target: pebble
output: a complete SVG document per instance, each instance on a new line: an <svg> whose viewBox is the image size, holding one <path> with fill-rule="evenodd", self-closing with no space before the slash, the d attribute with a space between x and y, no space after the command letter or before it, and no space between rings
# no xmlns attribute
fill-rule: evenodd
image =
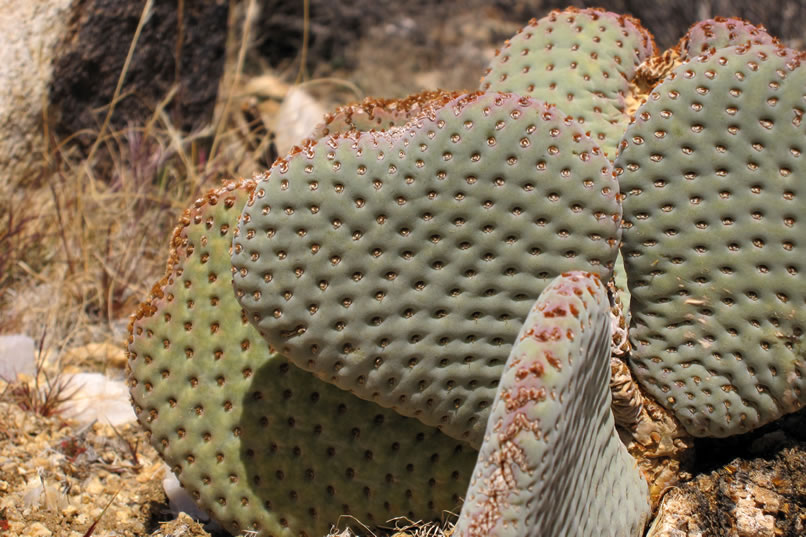
<svg viewBox="0 0 806 537"><path fill-rule="evenodd" d="M24 537L52 537L52 532L40 522L35 522L27 527L24 533Z"/></svg>
<svg viewBox="0 0 806 537"><path fill-rule="evenodd" d="M62 415L76 420L81 424L86 424L95 421L102 423L109 423L116 426L135 421L136 417L131 405L128 387L122 380L114 380L100 373L79 373L69 377L68 391L76 391L65 406Z"/></svg>

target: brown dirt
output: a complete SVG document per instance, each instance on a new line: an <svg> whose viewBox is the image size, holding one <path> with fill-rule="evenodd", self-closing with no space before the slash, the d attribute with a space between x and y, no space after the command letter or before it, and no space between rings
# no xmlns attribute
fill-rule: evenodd
<svg viewBox="0 0 806 537"><path fill-rule="evenodd" d="M0 402L0 516L0 535L26 535L42 537L81 537L97 519L96 535L103 535L113 530L120 536L135 537L149 533L165 515L167 508L165 495L162 489L163 464L146 440L144 432L135 424L124 425L115 429L107 425L96 424L83 428L57 417L46 418L24 411L14 404Z"/></svg>

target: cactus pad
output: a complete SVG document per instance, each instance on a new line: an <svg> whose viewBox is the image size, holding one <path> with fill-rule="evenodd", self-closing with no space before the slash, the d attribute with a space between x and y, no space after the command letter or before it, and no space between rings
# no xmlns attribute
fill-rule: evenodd
<svg viewBox="0 0 806 537"><path fill-rule="evenodd" d="M533 20L509 41L493 60L482 81L481 89L485 91L508 91L533 97L554 104L581 123L611 159L615 157L615 147L629 120L627 113L627 99L631 91L630 84L637 66L655 53L655 45L650 33L633 18L596 9L582 9L570 8L564 11L555 11L540 20Z"/></svg>
<svg viewBox="0 0 806 537"><path fill-rule="evenodd" d="M676 46L646 60L638 68L636 72L636 84L644 88L652 88L670 72L683 62L699 56L713 53L716 49L734 46L752 44L778 44L777 40L768 34L764 28L755 26L741 19L716 17L693 24L685 35Z"/></svg>
<svg viewBox="0 0 806 537"><path fill-rule="evenodd" d="M420 117L403 127L372 133L355 132L310 143L272 168L271 177L259 183L244 212L232 247L236 294L255 325L271 345L301 367L356 394L440 428L453 437L479 444L504 361L533 300L551 279L564 270L585 269L609 278L620 235L620 200L609 162L572 121L538 101L506 94L470 94L454 100L431 115Z"/></svg>
<svg viewBox="0 0 806 537"><path fill-rule="evenodd" d="M806 324L806 246L803 242L806 210L806 125L803 121L806 95L806 70L800 65L801 55L779 45L747 45L720 49L682 64L654 89L624 137L615 167L624 193L624 254L631 295L633 369L646 390L676 414L692 436L726 436L748 431L804 406L806 362L803 334Z"/></svg>
<svg viewBox="0 0 806 537"><path fill-rule="evenodd" d="M738 18L729 18L717 17L695 23L677 45L683 59L689 59L705 54L709 54L717 49L732 46L745 45L749 43L756 44L772 45L777 44L777 40L768 34L764 27L758 27Z"/></svg>
<svg viewBox="0 0 806 537"><path fill-rule="evenodd" d="M237 219L256 181L239 181L212 192L185 214L173 237L173 249L167 277L155 287L151 299L142 305L132 325L129 348L131 393L139 419L151 435L151 441L200 505L234 533L252 530L263 536L322 536L347 513L368 524L377 524L404 514L415 520L439 518L443 509L454 509L466 487L477 454L469 447L411 418L403 417L321 381L273 353L244 316L232 292L229 250Z"/></svg>
<svg viewBox="0 0 806 537"><path fill-rule="evenodd" d="M314 140L340 133L344 133L354 129L359 131L386 130L392 127L403 125L413 118L424 115L432 114L435 109L443 106L461 94L457 92L437 91L427 91L400 99L382 99L369 97L360 102L339 107L333 112L326 115L322 123L315 128L310 137Z"/></svg>
<svg viewBox="0 0 806 537"><path fill-rule="evenodd" d="M574 272L557 277L542 293L529 314L507 361L491 413L479 458L454 535L458 537L524 537L534 535L579 537L640 535L649 514L648 488L634 461L618 438L610 408L609 376L610 370L609 303L605 287L596 275Z"/></svg>

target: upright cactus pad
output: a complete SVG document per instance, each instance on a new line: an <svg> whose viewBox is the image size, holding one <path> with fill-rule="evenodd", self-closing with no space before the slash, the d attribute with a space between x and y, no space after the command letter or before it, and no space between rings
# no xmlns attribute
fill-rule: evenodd
<svg viewBox="0 0 806 537"><path fill-rule="evenodd" d="M525 537L535 535L574 537L639 536L649 515L648 488L634 461L618 438L610 405L610 368L609 303L605 287L596 275L574 272L557 277L541 294L528 316L507 361L493 406L479 457L460 517L453 534L457 537Z"/></svg>
<svg viewBox="0 0 806 537"><path fill-rule="evenodd" d="M620 202L609 162L574 123L543 103L507 94L471 94L456 99L430 115L386 132L349 134L312 143L273 167L270 178L261 181L243 214L233 246L236 295L266 340L296 364L341 387L441 429L449 435L478 446L505 359L533 300L555 275L563 271L583 268L609 278L620 235Z"/></svg>
<svg viewBox="0 0 806 537"><path fill-rule="evenodd" d="M776 44L722 48L682 64L654 89L624 137L615 167L624 193L624 253L631 295L633 367L641 383L660 403L673 410L690 433L697 436L727 436L750 430L800 408L806 402L804 332L806 325L806 243L806 182L806 124L802 121L806 104L806 70L800 65L801 55Z"/></svg>
<svg viewBox="0 0 806 537"><path fill-rule="evenodd" d="M359 131L386 130L395 126L400 126L419 116L433 114L434 110L441 107L458 97L461 93L444 91L426 91L400 99L382 99L369 97L358 103L341 106L333 112L326 115L322 123L316 127L309 138L316 140L324 137L347 132L354 129Z"/></svg>
<svg viewBox="0 0 806 537"><path fill-rule="evenodd" d="M508 91L542 100L554 104L581 124L612 159L615 155L616 145L628 123L627 100L631 92L631 82L637 66L656 52L651 34L637 20L598 9L582 9L570 8L563 11L555 11L540 20L533 20L509 41L493 60L482 81L481 89L485 91Z"/></svg>
<svg viewBox="0 0 806 537"><path fill-rule="evenodd" d="M244 316L233 294L229 250L237 219L256 181L233 182L211 193L186 212L173 237L173 249L166 278L159 283L132 323L129 348L131 392L139 420L151 434L151 441L198 503L234 534L253 530L264 537L322 537L342 515L351 515L367 524L378 524L404 514L415 520L439 518L443 510L455 508L467 485L477 453L469 447L411 418L403 417L321 381L273 353Z"/></svg>

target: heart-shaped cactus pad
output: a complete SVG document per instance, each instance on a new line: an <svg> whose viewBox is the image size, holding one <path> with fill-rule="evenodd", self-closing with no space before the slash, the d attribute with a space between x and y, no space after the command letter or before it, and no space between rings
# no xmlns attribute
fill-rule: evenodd
<svg viewBox="0 0 806 537"><path fill-rule="evenodd" d="M624 194L624 256L631 294L632 369L650 395L675 413L690 434L698 436L726 436L747 432L806 404L806 355L803 339L806 328L806 245L803 238L806 231L806 121L806 68L801 64L802 54L775 44L749 44L719 49L679 65L653 91L625 135L615 165Z"/></svg>
<svg viewBox="0 0 806 537"><path fill-rule="evenodd" d="M360 131L385 130L395 126L405 125L408 121L420 115L432 114L434 110L446 104L462 94L458 92L450 92L442 90L426 91L400 99L387 99L368 97L361 102L340 106L334 111L325 115L323 122L318 125L309 136L312 140L317 140L326 136L356 130Z"/></svg>
<svg viewBox="0 0 806 537"><path fill-rule="evenodd" d="M652 36L636 19L595 8L579 9L573 7L562 11L553 11L539 20L532 20L505 44L492 61L482 80L480 88L485 91L509 91L543 100L556 105L572 117L589 132L611 159L615 157L616 146L629 122L628 102L632 97L631 83L639 64L653 55L656 49Z"/></svg>
<svg viewBox="0 0 806 537"><path fill-rule="evenodd" d="M352 132L307 143L271 168L269 177L260 182L243 212L233 244L234 286L242 306L265 339L297 365L360 396L441 429L447 434L479 446L502 368L531 304L554 276L569 270L587 270L609 279L620 239L620 195L609 160L574 121L542 102L508 93L465 94L404 125L379 132Z"/></svg>
<svg viewBox="0 0 806 537"><path fill-rule="evenodd" d="M417 421L358 398L321 380L289 363L283 356L272 352L243 314L232 292L229 251L236 222L255 180L240 180L210 192L185 213L173 236L171 256L166 277L154 288L150 300L142 304L130 328L129 361L132 399L140 422L150 433L152 443L177 475L185 489L233 535L250 532L263 537L321 537L334 525L356 520L374 526L401 515L424 520L439 518L444 510L456 509L469 479L477 453L467 445Z"/></svg>

